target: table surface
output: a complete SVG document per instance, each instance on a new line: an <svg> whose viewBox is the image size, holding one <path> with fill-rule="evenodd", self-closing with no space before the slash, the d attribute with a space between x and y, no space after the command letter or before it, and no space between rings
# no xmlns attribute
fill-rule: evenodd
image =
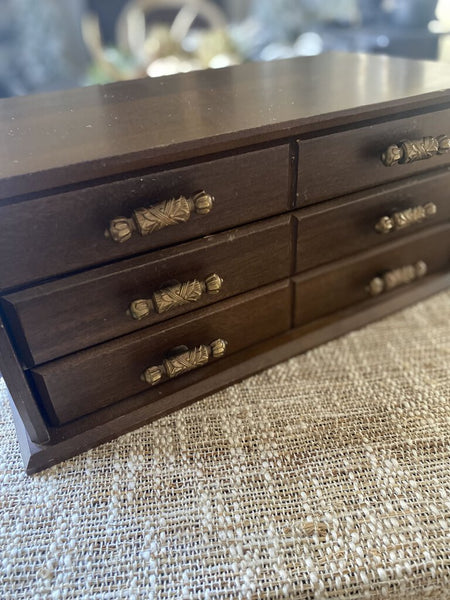
<svg viewBox="0 0 450 600"><path fill-rule="evenodd" d="M0 199L159 165L286 137L364 119L446 103L450 100L450 65L439 63L356 54L329 53L318 56L265 63L252 63L224 69L203 71L155 79L144 79L18 98L0 100L0 129L4 142L0 149Z"/></svg>
<svg viewBox="0 0 450 600"><path fill-rule="evenodd" d="M0 381L0 483L2 570L0 597L26 600L32 597L68 597L79 600L134 597L139 598L287 598L310 600L314 598L423 599L432 588L435 597L444 598L450 584L448 554L448 502L445 494L450 480L450 431L448 420L450 390L449 349L450 294L444 293L275 367L167 417L33 477L24 475L4 386Z"/></svg>

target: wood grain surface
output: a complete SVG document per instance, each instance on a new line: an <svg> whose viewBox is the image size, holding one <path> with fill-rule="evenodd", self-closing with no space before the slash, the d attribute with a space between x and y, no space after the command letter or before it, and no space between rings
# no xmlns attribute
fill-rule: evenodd
<svg viewBox="0 0 450 600"><path fill-rule="evenodd" d="M15 203L0 207L0 219L3 233L0 237L0 288L3 289L52 277L89 266L100 264L167 246L287 211L291 204L289 176L289 146L284 145L156 173L143 177L128 179L22 202ZM130 217L132 210L182 195L190 195L203 189L215 197L213 207L207 215L192 215L187 222L167 227L143 237L137 234L124 243L118 243L106 238L104 233L111 220L119 216Z"/></svg>
<svg viewBox="0 0 450 600"><path fill-rule="evenodd" d="M228 343L226 355L230 355L252 345L281 333L289 328L291 323L291 296L289 279L200 310L141 331L32 369L31 375L43 403L53 424L61 424L150 388L140 377L146 368L159 364L172 349L181 346L192 347L208 343L220 337ZM179 389L189 384L191 375L189 373L155 387L151 395L155 399L173 389Z"/></svg>
<svg viewBox="0 0 450 600"><path fill-rule="evenodd" d="M0 129L2 138L8 142L0 147L0 198L20 195L178 161L283 138L363 120L441 104L449 104L450 66L446 64L354 54L331 54L266 63L249 64L218 70L199 71L174 77L147 79L20 98L5 99L0 102Z"/></svg>
<svg viewBox="0 0 450 600"><path fill-rule="evenodd" d="M14 395L14 401L18 418L27 429L28 433L28 439L35 443L44 444L49 441L50 438L47 426L39 406L28 383L3 322L0 319L0 363L2 370L1 376L3 377L8 387L9 392Z"/></svg>
<svg viewBox="0 0 450 600"><path fill-rule="evenodd" d="M446 224L408 237L350 257L305 273L294 278L295 294L295 313L294 322L295 326L301 326L346 307L368 300L375 302L380 301L384 294L371 299L368 289L370 281L386 272L423 261L427 264L428 274L425 278L439 272L444 273L450 268L450 225ZM407 284L406 288L416 285L420 285L420 281ZM384 295L390 295L389 291Z"/></svg>
<svg viewBox="0 0 450 600"><path fill-rule="evenodd" d="M431 169L450 165L450 152L408 164L386 167L381 160L381 154L390 146L406 139L415 140L428 136L450 135L450 110L443 110L391 121L372 124L362 127L305 140L299 142L298 206L303 206L398 179L406 178Z"/></svg>
<svg viewBox="0 0 450 600"><path fill-rule="evenodd" d="M90 271L5 296L1 301L23 360L29 367L137 330L287 277L290 273L291 240L290 229L290 216L285 215L181 245L165 250ZM175 281L184 282L196 279L203 280L214 272L224 279L220 293L213 295L204 294L198 302L182 306L161 314L155 312L141 320L136 320L125 313L133 300L150 297L152 293Z"/></svg>
<svg viewBox="0 0 450 600"><path fill-rule="evenodd" d="M298 221L296 271L301 272L352 254L399 239L421 230L449 220L450 216L449 192L450 188L450 169L446 168L425 175L412 177L393 184L378 186L367 191L353 194L294 212ZM436 214L421 222L383 235L374 228L382 217L392 215L396 212L427 204L432 201L436 207Z"/></svg>

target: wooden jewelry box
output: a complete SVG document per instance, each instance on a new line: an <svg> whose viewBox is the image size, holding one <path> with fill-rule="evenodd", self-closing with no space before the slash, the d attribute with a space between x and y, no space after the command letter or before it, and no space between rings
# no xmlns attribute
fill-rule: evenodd
<svg viewBox="0 0 450 600"><path fill-rule="evenodd" d="M327 54L319 56L100 86L0 101L0 120L3 131L0 185L0 242L1 370L12 397L12 406L27 472L35 472L141 425L242 378L444 289L449 284L450 230L450 66L378 56Z"/></svg>

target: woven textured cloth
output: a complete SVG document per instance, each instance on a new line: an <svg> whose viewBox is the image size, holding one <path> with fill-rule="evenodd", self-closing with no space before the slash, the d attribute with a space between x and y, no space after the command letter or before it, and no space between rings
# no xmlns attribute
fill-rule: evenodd
<svg viewBox="0 0 450 600"><path fill-rule="evenodd" d="M401 599L450 598L450 294L444 293L264 372L159 421L35 476L25 476L4 391L1 386L0 447L0 596L1 600L232 599Z"/></svg>

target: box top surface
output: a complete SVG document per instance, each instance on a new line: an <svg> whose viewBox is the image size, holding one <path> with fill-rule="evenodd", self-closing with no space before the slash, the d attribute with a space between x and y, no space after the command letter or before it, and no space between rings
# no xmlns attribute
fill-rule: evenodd
<svg viewBox="0 0 450 600"><path fill-rule="evenodd" d="M0 199L46 190L229 150L391 114L450 103L450 64L355 54L330 53L317 56L265 63L251 63L226 69L201 71L155 79L143 79L45 94L0 100L0 125L4 142L0 150Z"/></svg>

